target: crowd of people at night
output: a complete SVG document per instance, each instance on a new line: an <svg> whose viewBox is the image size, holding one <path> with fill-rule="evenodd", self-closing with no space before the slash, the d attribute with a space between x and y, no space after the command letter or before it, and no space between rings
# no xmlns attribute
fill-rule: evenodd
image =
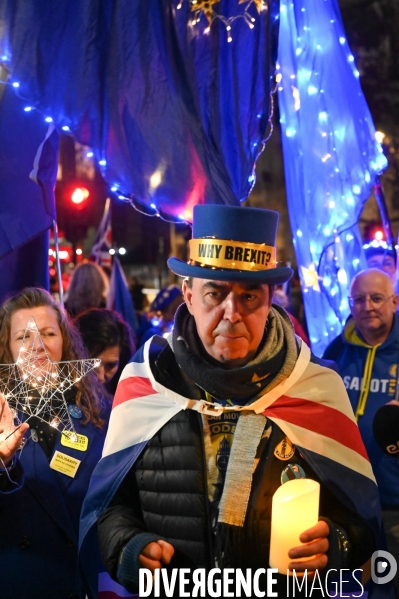
<svg viewBox="0 0 399 599"><path fill-rule="evenodd" d="M124 598L138 594L140 567L154 574L159 569L268 569L274 492L289 480L307 478L320 483L319 521L302 533L287 555L289 569L300 575L319 573L320 589L313 590L312 597L325 597L329 571L364 571L341 592L359 593L359 585L369 589L369 597L399 597L399 582L371 587L367 567L375 551L387 549L399 563L399 367L399 324L395 250L379 244L365 246L368 268L358 273L350 283L348 317L341 334L329 344L322 357L312 354L303 313L287 287L294 271L277 262L275 241L279 214L270 210L212 205L195 206L188 262L171 257L167 265L180 283L164 286L147 307L137 279L130 288L138 327L134 331L118 312L106 308L110 279L103 267L88 261L75 268L66 296L65 309L47 290L29 287L10 296L0 307L0 598L5 599L80 599L101 597L103 580L114 582ZM40 407L42 398L37 370L53 378L52 413L65 408L74 433L66 435ZM54 365L96 359L96 367L63 392ZM30 381L28 401L35 414L27 418L21 401L16 411L9 400L24 379ZM287 575L278 572L273 590L281 597L287 597ZM256 257L260 247L269 259L256 265ZM32 316L40 334L34 335L29 325ZM261 593L267 590L266 575L259 583ZM33 356L27 366L24 351ZM295 596L309 596L298 588Z"/></svg>

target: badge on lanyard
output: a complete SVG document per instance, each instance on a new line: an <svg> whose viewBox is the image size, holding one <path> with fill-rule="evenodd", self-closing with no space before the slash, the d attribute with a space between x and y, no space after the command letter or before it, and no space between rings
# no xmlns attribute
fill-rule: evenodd
<svg viewBox="0 0 399 599"><path fill-rule="evenodd" d="M87 451L88 447L88 436L82 435L69 431L63 431L61 435L61 445L80 451Z"/></svg>
<svg viewBox="0 0 399 599"><path fill-rule="evenodd" d="M288 460L293 456L295 452L295 448L292 443L288 437L284 437L284 439L275 447L274 451L274 455L280 460Z"/></svg>
<svg viewBox="0 0 399 599"><path fill-rule="evenodd" d="M62 473L72 478L74 478L81 461L76 459L61 452L56 450L50 463L50 468Z"/></svg>

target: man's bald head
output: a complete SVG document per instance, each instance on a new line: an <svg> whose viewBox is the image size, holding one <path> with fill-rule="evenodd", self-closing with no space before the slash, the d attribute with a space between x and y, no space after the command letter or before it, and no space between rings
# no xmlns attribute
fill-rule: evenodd
<svg viewBox="0 0 399 599"><path fill-rule="evenodd" d="M366 342L373 346L383 342L388 336L391 329L398 302L398 298L394 291L391 279L385 272L377 269L368 269L357 274L353 280L351 285L350 298L351 312L356 324L358 330Z"/></svg>
<svg viewBox="0 0 399 599"><path fill-rule="evenodd" d="M382 285L382 288L390 295L394 294L394 290L392 281L390 276L385 272L379 269L375 268L370 268L360 272L356 274L351 283L350 294L353 298L353 290L363 281L370 283L373 287L377 287L378 285Z"/></svg>

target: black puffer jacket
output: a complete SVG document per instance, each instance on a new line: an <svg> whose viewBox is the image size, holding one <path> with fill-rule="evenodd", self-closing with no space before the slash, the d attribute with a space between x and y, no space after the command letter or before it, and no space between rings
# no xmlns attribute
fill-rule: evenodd
<svg viewBox="0 0 399 599"><path fill-rule="evenodd" d="M112 577L122 583L130 591L137 592L138 569L138 555L147 543L163 538L173 545L176 551L170 567L215 567L215 539L211 531L207 493L207 477L203 446L201 415L187 409L177 414L152 438L119 488L112 502L98 520L98 530L103 560ZM245 525L240 536L232 539L224 566L256 569L267 567L269 554L271 504L273 494L281 484L281 471L288 463L274 457L274 449L284 436L278 426L273 424L272 434L260 457L254 476ZM338 501L322 483L321 488L320 514L330 520L329 568L353 568L361 566L372 553L374 546L371 532L358 516L351 512ZM153 365L153 371L158 381L184 395L187 389L170 347L165 346ZM289 462L301 465L309 478L320 480L297 450ZM350 541L351 549L347 555L341 552L336 525L343 529Z"/></svg>

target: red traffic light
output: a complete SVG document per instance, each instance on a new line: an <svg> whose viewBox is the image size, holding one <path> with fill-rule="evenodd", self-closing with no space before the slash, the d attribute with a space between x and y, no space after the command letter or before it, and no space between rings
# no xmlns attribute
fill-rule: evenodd
<svg viewBox="0 0 399 599"><path fill-rule="evenodd" d="M73 204L79 205L83 203L89 196L89 192L87 188L82 187L78 187L73 190L73 191L71 195L71 200Z"/></svg>

